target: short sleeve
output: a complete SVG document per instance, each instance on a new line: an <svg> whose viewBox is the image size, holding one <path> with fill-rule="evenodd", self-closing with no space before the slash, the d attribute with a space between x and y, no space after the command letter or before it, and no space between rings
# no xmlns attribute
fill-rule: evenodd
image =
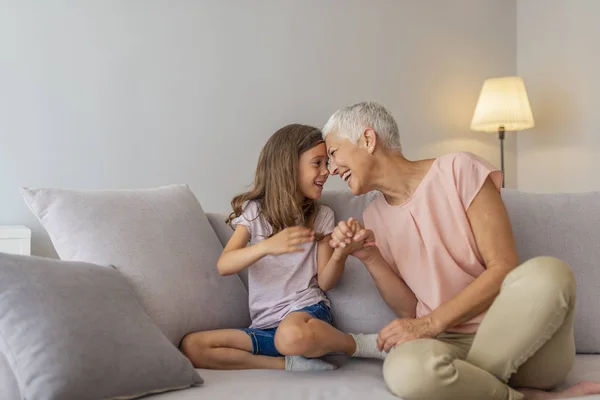
<svg viewBox="0 0 600 400"><path fill-rule="evenodd" d="M465 152L457 153L453 163L453 172L457 190L462 203L465 210L467 210L483 186L489 176L497 189L500 193L503 179L503 175L500 170L481 158L471 153Z"/></svg>
<svg viewBox="0 0 600 400"><path fill-rule="evenodd" d="M241 215L235 218L231 221L231 225L235 228L239 225L247 227L250 234L252 237L254 229L254 225L257 223L259 211L257 201L249 201L244 205L243 210Z"/></svg>
<svg viewBox="0 0 600 400"><path fill-rule="evenodd" d="M315 219L315 223L314 228L315 232L320 233L324 235L328 235L332 233L335 227L335 217L334 213L332 209L324 205L320 205L317 216Z"/></svg>

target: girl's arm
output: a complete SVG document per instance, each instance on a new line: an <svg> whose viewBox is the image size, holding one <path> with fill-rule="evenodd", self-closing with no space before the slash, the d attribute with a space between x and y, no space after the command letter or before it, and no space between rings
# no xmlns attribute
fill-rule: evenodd
<svg viewBox="0 0 600 400"><path fill-rule="evenodd" d="M255 245L247 246L250 239L250 234L247 227L242 225L238 225L235 230L232 236L229 240L217 262L218 273L223 276L231 275L241 271L265 256L264 247L260 245L261 241Z"/></svg>
<svg viewBox="0 0 600 400"><path fill-rule="evenodd" d="M268 255L276 255L294 252L303 251L303 248L297 246L314 240L312 231L304 227L294 227L288 228L269 238L249 246L250 234L247 227L242 225L238 225L223 251L217 263L218 272L223 276L235 274L243 270L262 258Z"/></svg>
<svg viewBox="0 0 600 400"><path fill-rule="evenodd" d="M332 234L328 235L319 242L317 251L318 273L318 286L324 291L331 290L336 284L340 278L344 270L345 262L348 256L354 251L364 246L363 241L359 241L343 247L337 247L333 248L330 244ZM362 228L358 221L352 219L348 224L349 231L355 234Z"/></svg>
<svg viewBox="0 0 600 400"><path fill-rule="evenodd" d="M329 244L332 235L328 235L321 240L318 244L317 251L317 256L318 272L317 279L319 287L325 292L331 290L339 280L344 270L345 262L349 253L350 253L347 249L339 248L333 249Z"/></svg>
<svg viewBox="0 0 600 400"><path fill-rule="evenodd" d="M330 243L332 237L330 233L319 242L317 250L318 274L317 278L319 287L324 291L331 290L338 282L344 270L346 258L354 251L361 248L365 244L361 241L342 247L337 247L333 248ZM349 231L355 234L360 230L361 226L356 220L352 219L348 224Z"/></svg>

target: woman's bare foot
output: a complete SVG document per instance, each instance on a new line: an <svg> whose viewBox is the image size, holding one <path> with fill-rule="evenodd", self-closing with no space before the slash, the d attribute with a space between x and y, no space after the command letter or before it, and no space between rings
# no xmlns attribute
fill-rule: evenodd
<svg viewBox="0 0 600 400"><path fill-rule="evenodd" d="M524 395L526 400L540 400L563 399L583 396L596 394L600 394L600 382L583 381L565 390L557 392L549 392L535 389L523 388L516 389Z"/></svg>

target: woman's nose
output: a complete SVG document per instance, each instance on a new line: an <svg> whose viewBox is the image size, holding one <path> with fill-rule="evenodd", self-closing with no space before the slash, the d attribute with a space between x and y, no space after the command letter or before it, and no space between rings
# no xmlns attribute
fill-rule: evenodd
<svg viewBox="0 0 600 400"><path fill-rule="evenodd" d="M331 175L335 175L338 174L338 168L335 162L336 161L334 161L330 159L329 162L329 166L328 171Z"/></svg>

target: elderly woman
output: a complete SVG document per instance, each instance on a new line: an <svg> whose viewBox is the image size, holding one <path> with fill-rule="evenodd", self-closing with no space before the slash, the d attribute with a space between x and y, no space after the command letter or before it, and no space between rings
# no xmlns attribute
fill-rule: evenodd
<svg viewBox="0 0 600 400"><path fill-rule="evenodd" d="M600 383L582 382L562 392L544 392L562 383L574 361L573 323L576 291L574 278L568 265L556 258L538 257L519 265L510 223L500 192L503 173L471 153L454 153L434 159L409 161L402 155L397 123L385 108L375 103L361 103L340 110L331 116L323 131L330 157L330 173L340 175L356 196L377 189L381 194L364 211L365 230L355 221L340 222L331 239L331 246L354 246L354 255L362 261L372 276L382 297L399 318L388 324L377 336L377 348L389 353L384 363L384 380L396 396L408 399L535 399L563 398L600 392Z"/></svg>

